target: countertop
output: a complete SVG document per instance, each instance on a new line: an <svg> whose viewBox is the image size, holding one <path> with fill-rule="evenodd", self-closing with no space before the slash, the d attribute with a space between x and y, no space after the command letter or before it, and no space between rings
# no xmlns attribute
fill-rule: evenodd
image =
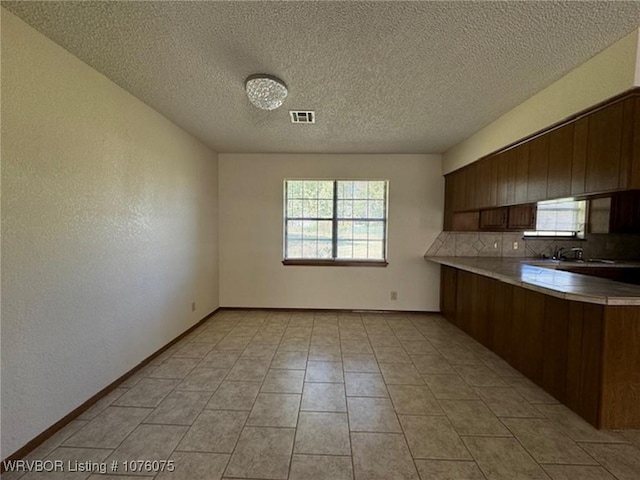
<svg viewBox="0 0 640 480"><path fill-rule="evenodd" d="M606 305L631 306L640 306L640 286L618 282L602 278L554 269L564 262L529 258L479 257L443 257L425 256L426 260L481 275L493 278L500 281L564 299ZM640 267L640 262L628 262L612 264L592 263L585 262L580 265L586 266L617 267Z"/></svg>

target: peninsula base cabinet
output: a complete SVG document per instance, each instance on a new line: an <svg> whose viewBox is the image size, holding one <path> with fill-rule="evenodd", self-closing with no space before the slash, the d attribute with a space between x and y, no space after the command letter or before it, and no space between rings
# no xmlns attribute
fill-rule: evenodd
<svg viewBox="0 0 640 480"><path fill-rule="evenodd" d="M640 428L640 306L609 306L566 300L451 267L442 266L441 311L445 318L501 357L551 395L598 428Z"/></svg>

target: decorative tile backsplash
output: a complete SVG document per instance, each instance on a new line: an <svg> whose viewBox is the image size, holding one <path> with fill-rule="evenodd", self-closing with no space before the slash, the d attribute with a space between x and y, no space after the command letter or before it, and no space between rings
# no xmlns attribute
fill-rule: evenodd
<svg viewBox="0 0 640 480"><path fill-rule="evenodd" d="M576 247L584 248L584 259L594 258L617 259L640 259L640 235L588 234L585 239L523 239L523 233L513 232L441 232L426 253L426 256L472 256L495 257L540 257L544 255L550 258L559 247L569 248ZM513 248L516 242L518 248Z"/></svg>

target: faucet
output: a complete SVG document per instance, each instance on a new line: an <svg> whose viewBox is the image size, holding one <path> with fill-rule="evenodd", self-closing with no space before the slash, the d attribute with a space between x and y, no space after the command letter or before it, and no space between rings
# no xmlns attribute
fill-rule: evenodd
<svg viewBox="0 0 640 480"><path fill-rule="evenodd" d="M555 252L552 257L553 260L562 260L563 256L562 252L566 249L564 247L560 247L556 249Z"/></svg>

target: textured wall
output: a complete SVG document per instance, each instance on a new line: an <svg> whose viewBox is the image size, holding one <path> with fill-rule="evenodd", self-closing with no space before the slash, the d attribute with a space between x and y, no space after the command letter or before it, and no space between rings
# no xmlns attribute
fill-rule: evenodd
<svg viewBox="0 0 640 480"><path fill-rule="evenodd" d="M595 104L640 84L640 61L639 30L635 30L585 63L471 136L446 152L443 157L443 173L448 173L474 161L487 154L546 127Z"/></svg>
<svg viewBox="0 0 640 480"><path fill-rule="evenodd" d="M222 306L422 310L437 311L439 307L439 267L423 260L423 254L439 233L442 224L444 183L440 171L440 155L221 154L219 158L220 252L220 302ZM306 267L282 266L283 236L283 182L284 178L380 178L389 180L388 268L359 267ZM390 301L391 290L398 291L398 301Z"/></svg>
<svg viewBox="0 0 640 480"><path fill-rule="evenodd" d="M218 306L217 227L217 155L138 100L3 9L2 14L2 374L2 458L6 457ZM191 302L196 301L196 311L191 313Z"/></svg>

